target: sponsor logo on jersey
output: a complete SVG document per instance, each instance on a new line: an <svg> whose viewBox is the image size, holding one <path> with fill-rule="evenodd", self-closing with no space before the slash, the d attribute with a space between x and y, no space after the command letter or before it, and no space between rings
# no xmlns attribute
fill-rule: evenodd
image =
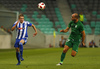
<svg viewBox="0 0 100 69"><path fill-rule="evenodd" d="M24 28L16 28L20 30L22 29L26 29Z"/></svg>

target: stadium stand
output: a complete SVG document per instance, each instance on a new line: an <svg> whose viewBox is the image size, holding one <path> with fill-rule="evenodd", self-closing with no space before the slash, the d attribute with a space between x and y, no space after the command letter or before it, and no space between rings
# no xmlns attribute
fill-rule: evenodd
<svg viewBox="0 0 100 69"><path fill-rule="evenodd" d="M100 22L100 7L99 9L100 3L99 5L100 1L98 0L67 0L67 2L68 2L71 9L71 12L74 13L76 12L77 13L83 12L84 16L84 26L86 34L93 34L94 31L94 35L95 34L97 34L95 35L100 34L100 29L99 31L100 24L99 26ZM94 28L96 30L93 31Z"/></svg>
<svg viewBox="0 0 100 69"><path fill-rule="evenodd" d="M53 34L53 31L56 31L57 34L63 34L58 32L60 31L57 29L65 29L66 27L65 22L64 22L59 9L57 6L57 4L56 0L53 1L49 0L44 1L46 0L43 1L46 5L47 3L46 8L45 10L39 10L37 7L38 3L42 1L38 0L24 0L26 1L22 0L16 0L18 1L14 0L12 1L8 0L10 1L6 0L2 0L4 1L0 1L0 3L10 10L13 11L19 11L19 12L24 14L25 20L30 22L36 26L40 31L46 34Z"/></svg>
<svg viewBox="0 0 100 69"><path fill-rule="evenodd" d="M53 31L56 31L57 34L63 34L59 32L61 29L65 29L66 28L66 24L63 19L60 11L57 4L56 0L50 1L52 0L43 0L43 1L46 5L47 3L46 8L45 10L39 10L37 7L38 3L42 1L40 0L16 0L18 1L14 0L0 0L0 4L1 4L7 8L12 11L19 11L19 12L24 14L25 18L25 20L29 21L30 22L36 26L40 31L46 34L53 34ZM75 13L73 12L78 13L83 12L84 16L84 27L87 34L100 34L100 30L97 29L100 23L100 9L99 11L100 7L99 9L100 4L99 6L100 1L98 0L66 0L68 3L70 7L72 13ZM67 34L69 34L68 32Z"/></svg>
<svg viewBox="0 0 100 69"><path fill-rule="evenodd" d="M43 47L48 48L50 44L53 45L53 39L54 41L53 32L55 31L57 35L55 41L57 45L55 46L59 46L59 40L62 35L67 38L68 38L70 30L69 31L68 33L62 33L58 32L62 29L65 29L69 22L70 22L71 18L71 14L75 12L76 13L78 13L83 12L84 18L84 28L87 35L86 36L86 45L88 46L89 41L91 41L93 39L99 47L99 43L98 41L100 38L99 39L100 31L100 12L99 8L100 4L99 0L0 0L0 8L3 8L1 9L0 10L0 16L1 14L0 19L1 21L0 26L5 26L3 27L7 29L11 28L14 22L17 18L16 16L18 12L21 13L25 14L24 15L25 20L30 22L35 25L38 31L38 36L33 38L33 32L34 34L33 28L29 28L28 30L29 37L30 35L28 45L33 48L35 46L36 46L35 48L39 47L41 43L41 47ZM43 10L38 9L38 3L40 2L42 1L46 4L46 8ZM12 38L8 38L12 40L11 41L12 46L14 45L16 34L15 29L14 32L11 33L13 34ZM3 34L5 33L0 32ZM5 10L2 10L3 9ZM5 12L2 12L3 11ZM38 45L35 45L36 44Z"/></svg>

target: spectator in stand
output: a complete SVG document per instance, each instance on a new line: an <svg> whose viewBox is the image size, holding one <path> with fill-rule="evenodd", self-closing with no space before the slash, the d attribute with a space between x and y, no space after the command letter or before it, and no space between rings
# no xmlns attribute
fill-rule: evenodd
<svg viewBox="0 0 100 69"><path fill-rule="evenodd" d="M97 46L96 46L95 42L92 40L93 41L89 42L89 46L91 49L94 45L94 47L99 47Z"/></svg>
<svg viewBox="0 0 100 69"><path fill-rule="evenodd" d="M59 45L60 47L64 47L66 40L62 35L61 38L59 42Z"/></svg>
<svg viewBox="0 0 100 69"><path fill-rule="evenodd" d="M7 30L8 29L4 28L4 31L7 32Z"/></svg>
<svg viewBox="0 0 100 69"><path fill-rule="evenodd" d="M10 29L8 29L7 31L12 37L12 33Z"/></svg>
<svg viewBox="0 0 100 69"><path fill-rule="evenodd" d="M3 32L4 31L4 27L2 25L0 28Z"/></svg>
<svg viewBox="0 0 100 69"><path fill-rule="evenodd" d="M79 15L81 23L82 22L83 24L84 20L84 17L82 11Z"/></svg>
<svg viewBox="0 0 100 69"><path fill-rule="evenodd" d="M1 30L6 32L10 34L12 36L11 30L9 28L8 30L2 26L0 28Z"/></svg>

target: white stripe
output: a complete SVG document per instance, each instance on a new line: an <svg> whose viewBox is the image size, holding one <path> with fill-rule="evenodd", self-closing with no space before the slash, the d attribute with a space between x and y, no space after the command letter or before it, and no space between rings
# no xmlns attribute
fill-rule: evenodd
<svg viewBox="0 0 100 69"><path fill-rule="evenodd" d="M23 29L20 29L20 31L19 40L21 38ZM20 28L24 27L23 26L23 24L20 24Z"/></svg>
<svg viewBox="0 0 100 69"><path fill-rule="evenodd" d="M16 38L18 37L18 31L17 29Z"/></svg>
<svg viewBox="0 0 100 69"><path fill-rule="evenodd" d="M25 28L24 33L22 38L24 38L26 33L26 28L27 26L25 21Z"/></svg>
<svg viewBox="0 0 100 69"><path fill-rule="evenodd" d="M16 24L18 22L16 21L14 24Z"/></svg>
<svg viewBox="0 0 100 69"><path fill-rule="evenodd" d="M17 29L16 27L17 31L16 36L17 39L18 35L18 28L17 30L18 26L19 28L19 24L18 22Z"/></svg>
<svg viewBox="0 0 100 69"><path fill-rule="evenodd" d="M26 38L25 42L27 42L28 38Z"/></svg>
<svg viewBox="0 0 100 69"><path fill-rule="evenodd" d="M27 42L27 39L24 41Z"/></svg>

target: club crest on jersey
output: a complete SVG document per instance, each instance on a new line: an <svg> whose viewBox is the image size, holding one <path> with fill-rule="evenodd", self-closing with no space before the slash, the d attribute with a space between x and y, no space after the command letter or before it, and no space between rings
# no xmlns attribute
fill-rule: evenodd
<svg viewBox="0 0 100 69"><path fill-rule="evenodd" d="M77 25L75 25L75 28L77 28Z"/></svg>

